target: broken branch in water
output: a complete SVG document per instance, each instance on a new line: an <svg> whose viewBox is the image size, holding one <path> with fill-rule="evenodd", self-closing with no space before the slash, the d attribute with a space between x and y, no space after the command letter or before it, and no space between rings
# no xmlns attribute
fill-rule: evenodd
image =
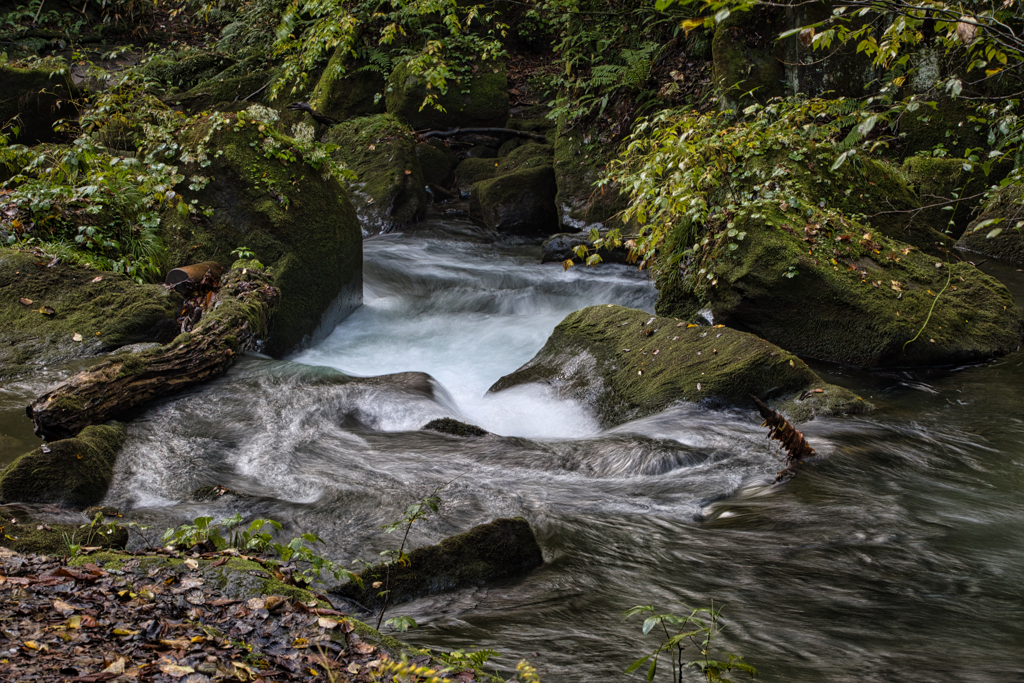
<svg viewBox="0 0 1024 683"><path fill-rule="evenodd" d="M790 422L782 415L765 404L755 396L751 395L757 407L760 414L765 421L763 425L769 427L768 438L779 441L786 453L786 468L779 472L776 478L777 482L795 473L794 467L807 459L816 455L815 450L809 445L800 431L796 430Z"/></svg>

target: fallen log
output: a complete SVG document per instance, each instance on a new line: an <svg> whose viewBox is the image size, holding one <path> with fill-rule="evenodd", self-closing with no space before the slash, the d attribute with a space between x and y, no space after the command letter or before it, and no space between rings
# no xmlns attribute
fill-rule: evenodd
<svg viewBox="0 0 1024 683"><path fill-rule="evenodd" d="M214 379L224 373L241 353L257 346L266 333L270 315L281 293L269 284L269 277L259 271L233 270L226 275L208 310L190 332L181 334L171 342L158 348L116 356L70 378L39 396L26 410L37 435L51 440L73 437L87 426L106 422L167 394Z"/></svg>
<svg viewBox="0 0 1024 683"><path fill-rule="evenodd" d="M541 134L507 128L456 128L448 131L430 131L421 135L425 139L431 137L452 137L461 134L503 134L522 137L527 137L543 143L548 143L547 138Z"/></svg>

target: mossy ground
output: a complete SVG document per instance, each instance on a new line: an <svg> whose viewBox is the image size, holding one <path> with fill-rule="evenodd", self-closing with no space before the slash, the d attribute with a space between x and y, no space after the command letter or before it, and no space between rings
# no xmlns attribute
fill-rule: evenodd
<svg viewBox="0 0 1024 683"><path fill-rule="evenodd" d="M48 443L44 452L41 447L21 456L0 473L0 503L22 502L64 504L83 507L99 503L106 493L113 471L113 466L127 433L124 426L115 423L109 426L92 426L85 429L76 437Z"/></svg>
<svg viewBox="0 0 1024 683"><path fill-rule="evenodd" d="M41 524L29 521L14 525L5 520L0 526L0 545L19 553L31 553L50 556L70 556L71 550L69 544L104 548L123 549L128 541L128 533L124 528L110 529L91 528L89 524L80 525L72 524ZM75 558L70 558L73 563Z"/></svg>
<svg viewBox="0 0 1024 683"><path fill-rule="evenodd" d="M175 321L182 301L180 296L157 285L140 285L124 275L61 264L50 266L50 258L29 253L0 248L0 356L0 376L17 374L34 364L93 355L132 343L170 341L177 327ZM45 307L53 308L53 316L39 311ZM82 341L74 341L74 334L80 334ZM22 299L32 302L23 305Z"/></svg>
<svg viewBox="0 0 1024 683"><path fill-rule="evenodd" d="M389 113L348 120L332 127L326 137L327 141L339 144L334 157L358 174L358 181L352 185L354 201L365 231L373 233L420 220L425 215L426 199L423 174L416 152L415 138L407 126Z"/></svg>
<svg viewBox="0 0 1024 683"><path fill-rule="evenodd" d="M272 268L275 286L281 290L281 305L271 322L267 351L278 356L308 342L330 329L361 302L362 237L355 211L345 192L335 179L324 180L320 171L305 163L299 154L294 162L266 156L263 133L251 124L239 128L233 115L211 137L210 148L218 151L205 173L212 181L197 193L181 187L183 195L196 198L201 206L212 208L212 216L184 220L175 212L165 212L161 229L174 267L213 259L228 268L235 259L230 252L243 245L252 250L258 260ZM192 135L201 136L214 121L198 124ZM287 149L290 139L280 134L279 143Z"/></svg>
<svg viewBox="0 0 1024 683"><path fill-rule="evenodd" d="M542 382L552 385L561 396L572 398L590 406L605 427L663 411L675 402L700 402L715 406L751 404L750 395L757 395L795 420L804 420L816 415L861 412L870 408L866 402L844 389L826 384L796 356L749 333L723 327L698 326L670 317L652 316L644 312L613 305L587 307L568 316L558 325L540 352L524 366L499 380L489 391L497 391L530 382Z"/></svg>

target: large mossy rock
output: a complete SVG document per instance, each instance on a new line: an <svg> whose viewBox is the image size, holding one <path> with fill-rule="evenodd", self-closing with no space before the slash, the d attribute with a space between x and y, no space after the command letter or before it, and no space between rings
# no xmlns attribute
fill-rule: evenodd
<svg viewBox="0 0 1024 683"><path fill-rule="evenodd" d="M345 584L338 589L337 593L367 609L378 609L385 603L380 591L389 589L388 604L393 605L427 595L455 590L525 573L544 563L541 551L527 520L518 518L500 519L473 528L467 532L443 540L437 545L418 548L408 553L407 562L389 567L382 564L369 567L360 574L363 584L362 588L353 583ZM382 587L372 587L377 582L382 582Z"/></svg>
<svg viewBox="0 0 1024 683"><path fill-rule="evenodd" d="M70 78L68 66L62 62L50 64L45 62L34 68L19 68L7 65L0 66L0 127L12 123L19 128L19 133L11 141L29 145L57 140L58 136L54 133L53 126L58 120L78 118L78 107L76 100L80 93Z"/></svg>
<svg viewBox="0 0 1024 683"><path fill-rule="evenodd" d="M471 157L462 160L455 168L455 181L458 189L462 192L471 192L472 186L479 182L491 179L496 176L499 163L496 159L478 158Z"/></svg>
<svg viewBox="0 0 1024 683"><path fill-rule="evenodd" d="M429 105L421 108L428 91L424 79L410 72L407 65L403 63L394 69L388 80L388 91L386 97L387 112L396 116L416 130L443 130L453 127L501 127L508 118L509 110L508 84L505 65L501 63L480 63L475 74L467 78L465 82L449 82L447 93L435 93L444 112Z"/></svg>
<svg viewBox="0 0 1024 683"><path fill-rule="evenodd" d="M760 102L785 94L786 75L782 59L785 53L784 45L775 39L784 28L784 11L773 7L759 7L749 11L734 12L716 26L712 43L713 77L723 109L741 110L755 101Z"/></svg>
<svg viewBox="0 0 1024 683"><path fill-rule="evenodd" d="M176 54L158 55L139 67L138 72L160 86L161 92L164 96L187 91L201 83L216 76L236 63L236 60L220 53L188 50Z"/></svg>
<svg viewBox="0 0 1024 683"><path fill-rule="evenodd" d="M273 72L260 68L261 60L251 58L230 65L222 71L202 80L187 90L175 92L164 97L165 101L177 104L190 111L239 111L257 102L265 102L268 95L267 86L274 77Z"/></svg>
<svg viewBox="0 0 1024 683"><path fill-rule="evenodd" d="M323 337L362 302L362 237L356 213L344 189L335 178L324 179L323 171L305 163L290 138L277 132L272 124L243 123L242 117L220 115L203 119L184 134L198 140L209 134L210 167L195 170L210 179L203 189L190 190L185 182L177 190L206 209L208 215L183 219L176 211L165 212L161 228L174 267L215 259L227 268L235 261L231 251L243 246L251 249L262 263L272 268L274 285L281 290L281 301L271 323L265 351L277 357ZM263 151L270 145L287 152L281 160Z"/></svg>
<svg viewBox="0 0 1024 683"><path fill-rule="evenodd" d="M418 143L416 147L416 154L420 164L425 183L442 186L446 186L452 179L453 164L450 157L436 146L426 143Z"/></svg>
<svg viewBox="0 0 1024 683"><path fill-rule="evenodd" d="M979 217L969 225L957 243L956 248L961 251L996 259L1018 265L1024 265L1024 187L1024 183L1018 182L1008 185L1000 190L985 204Z"/></svg>
<svg viewBox="0 0 1024 683"><path fill-rule="evenodd" d="M0 473L0 503L24 502L29 503L45 503L83 507L98 504L106 494L113 472L114 463L127 435L124 425L114 424L87 427L75 437L52 442L21 456Z"/></svg>
<svg viewBox="0 0 1024 683"><path fill-rule="evenodd" d="M415 137L407 126L389 113L347 120L331 127L325 141L339 145L333 156L357 174L358 180L351 184L352 200L365 233L373 234L418 221L424 217L426 209L425 181L416 149Z"/></svg>
<svg viewBox="0 0 1024 683"><path fill-rule="evenodd" d="M129 344L144 342L165 342L174 338L178 330L176 321L182 298L158 285L140 285L124 275L58 263L51 266L51 258L14 250L0 249L0 376L16 374L35 364L95 355Z"/></svg>
<svg viewBox="0 0 1024 683"><path fill-rule="evenodd" d="M612 305L587 307L564 318L535 357L519 369L497 381L488 391L495 392L535 381L552 386L560 397L575 400L589 407L606 428L663 411L677 402L700 402L713 406L752 406L750 396L754 394L794 420L806 420L814 416L863 412L871 406L844 388L826 384L796 356L749 333L718 326L699 326L668 317L653 316L643 311Z"/></svg>
<svg viewBox="0 0 1024 683"><path fill-rule="evenodd" d="M471 187L471 212L480 216L487 227L506 234L534 236L546 236L557 232L559 225L555 202L556 191L554 170L550 164L544 164L531 168L526 168L480 182Z"/></svg>
<svg viewBox="0 0 1024 683"><path fill-rule="evenodd" d="M615 144L603 139L599 131L567 126L564 120L559 122L554 141L554 167L557 189L556 204L562 229L568 231L580 231L595 228L612 227L613 217L627 205L627 198L619 193L614 185L598 189L595 184L603 175L606 166L615 153Z"/></svg>
<svg viewBox="0 0 1024 683"><path fill-rule="evenodd" d="M1022 335L1022 318L1006 287L967 263L947 262L866 228L848 217L846 225L830 229L815 223L814 233L787 229L786 215L769 212L775 226L749 219L736 222L736 229L747 234L734 251L727 252L728 239L710 241L678 267L659 274L659 313L690 319L702 318L750 331L801 356L860 367L919 367L983 361L1017 349ZM668 253L683 251L669 239Z"/></svg>
<svg viewBox="0 0 1024 683"><path fill-rule="evenodd" d="M984 174L980 165L964 159L927 157L915 157L906 158L903 168L914 185L923 208L920 214L921 218L937 230L948 232L955 239L960 238L974 218L975 211L982 204L981 195L989 185L1002 179L1010 169L1008 164L1000 164L994 167L988 177Z"/></svg>
<svg viewBox="0 0 1024 683"><path fill-rule="evenodd" d="M351 118L384 113L386 81L382 72L365 68L365 64L354 63L349 52L339 47L333 55L316 86L310 102L314 109L320 113L341 121Z"/></svg>

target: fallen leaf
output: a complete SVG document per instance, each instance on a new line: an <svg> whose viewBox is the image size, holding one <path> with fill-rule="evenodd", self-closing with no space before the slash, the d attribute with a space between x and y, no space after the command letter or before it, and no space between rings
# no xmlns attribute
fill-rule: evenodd
<svg viewBox="0 0 1024 683"><path fill-rule="evenodd" d="M116 628L112 631L114 635L123 636L132 636L137 635L140 631L120 628Z"/></svg>
<svg viewBox="0 0 1024 683"><path fill-rule="evenodd" d="M90 281L91 283L95 283L99 282L103 280L103 276L97 276Z"/></svg>
<svg viewBox="0 0 1024 683"><path fill-rule="evenodd" d="M179 678L188 674L194 673L195 671L191 666L182 666L170 664L164 664L159 666L160 671L170 676Z"/></svg>
<svg viewBox="0 0 1024 683"><path fill-rule="evenodd" d="M123 674L125 669L125 658L120 657L104 669L102 673L118 675L118 676Z"/></svg>
<svg viewBox="0 0 1024 683"><path fill-rule="evenodd" d="M192 570L198 570L199 566L198 562L193 559L186 559L184 562L185 566Z"/></svg>
<svg viewBox="0 0 1024 683"><path fill-rule="evenodd" d="M301 649L309 647L309 643L308 639L304 638L296 638L292 643L291 647L297 649Z"/></svg>
<svg viewBox="0 0 1024 683"><path fill-rule="evenodd" d="M47 316L51 316L55 315L55 311L52 307L44 306L37 310L40 313Z"/></svg>
<svg viewBox="0 0 1024 683"><path fill-rule="evenodd" d="M188 649L191 644L192 644L190 640L182 639L161 639L159 642L163 645L176 649Z"/></svg>
<svg viewBox="0 0 1024 683"><path fill-rule="evenodd" d="M318 620L318 624L321 628L328 629L332 629L338 626L339 622L335 620L325 617L320 617Z"/></svg>
<svg viewBox="0 0 1024 683"><path fill-rule="evenodd" d="M53 601L52 605L55 610L61 613L66 617L73 613L76 609L74 607L67 603L58 599Z"/></svg>
<svg viewBox="0 0 1024 683"><path fill-rule="evenodd" d="M73 337L73 341L78 342L84 341L83 340L83 336L79 333L74 333Z"/></svg>
<svg viewBox="0 0 1024 683"><path fill-rule="evenodd" d="M19 300L21 304L26 306L30 305L35 302L33 302L33 300L26 298L23 297L19 299Z"/></svg>

